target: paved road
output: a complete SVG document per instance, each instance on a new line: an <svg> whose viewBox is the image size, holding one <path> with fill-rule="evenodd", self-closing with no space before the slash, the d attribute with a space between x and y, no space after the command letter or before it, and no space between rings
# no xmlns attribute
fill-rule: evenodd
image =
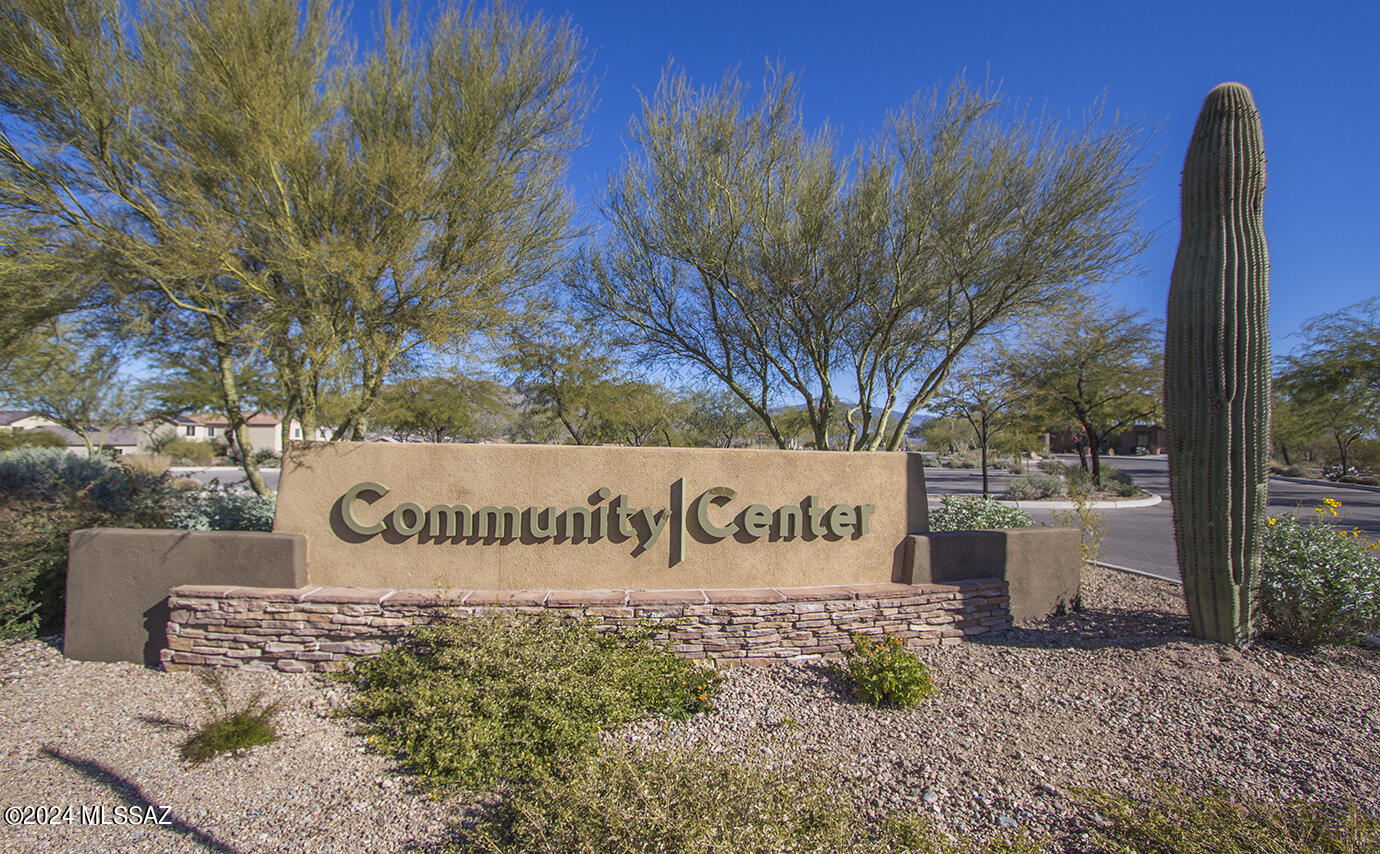
<svg viewBox="0 0 1380 854"><path fill-rule="evenodd" d="M1112 465L1132 475L1140 486L1166 499L1160 504L1152 507L1101 511L1107 523L1107 534L1102 547L1102 560L1107 563L1137 569L1167 578L1178 579L1174 543L1167 460L1163 457L1113 457L1104 459ZM1273 476L1270 480L1268 505L1270 513L1306 513L1329 497L1341 501L1344 515L1332 521L1349 530L1354 525L1373 538L1380 538L1380 492L1343 484L1320 482L1299 483ZM980 474L971 470L925 469L930 495L980 493ZM1007 474L989 471L994 493L999 492ZM1037 522L1052 522L1052 511L1032 511ZM1077 456L1060 456L1064 462L1076 464Z"/></svg>
<svg viewBox="0 0 1380 854"><path fill-rule="evenodd" d="M224 486L243 484L247 482L242 470L237 467L220 467L206 468L174 467L170 470L177 476L192 477L204 483L209 483L213 480L217 480ZM277 486L279 473L279 469L260 469L266 483L270 489L276 490Z"/></svg>

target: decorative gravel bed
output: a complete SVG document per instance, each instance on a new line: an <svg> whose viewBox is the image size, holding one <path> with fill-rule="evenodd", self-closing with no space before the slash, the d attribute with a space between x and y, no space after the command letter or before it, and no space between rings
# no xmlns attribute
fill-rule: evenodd
<svg viewBox="0 0 1380 854"><path fill-rule="evenodd" d="M1351 800L1380 815L1380 651L1355 647L1304 654L1264 642L1242 653L1190 639L1177 586L1092 567L1085 573L1084 611L959 647L923 650L940 694L917 710L880 710L851 702L837 679L817 663L731 671L715 712L680 723L648 721L607 736L701 749L772 765L818 768L872 811L900 808L927 811L948 833L984 835L1006 825L1053 831L1076 850L1074 786L1142 791L1157 778L1228 786L1267 799ZM177 756L188 725L203 720L202 687L192 674L164 674L129 665L68 662L48 643L28 642L0 647L0 805L17 806L144 805L166 805L171 826L7 826L0 835L0 850L259 851L421 851L445 841L445 825L465 805L422 796L329 711L344 699L346 689L319 676L236 672L229 683L240 697L259 691L284 703L278 743L192 767Z"/></svg>

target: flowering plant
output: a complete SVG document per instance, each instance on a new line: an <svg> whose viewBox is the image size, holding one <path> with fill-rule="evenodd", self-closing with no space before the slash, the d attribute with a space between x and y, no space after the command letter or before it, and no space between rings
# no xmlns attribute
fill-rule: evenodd
<svg viewBox="0 0 1380 854"><path fill-rule="evenodd" d="M843 664L836 669L850 684L855 694L864 701L877 706L913 707L935 691L927 665L906 648L901 638L896 636L880 641L859 633L854 633L854 647L845 653Z"/></svg>
<svg viewBox="0 0 1380 854"><path fill-rule="evenodd" d="M1306 646L1350 642L1360 635L1380 631L1380 544L1370 539L1355 527L1349 530L1336 527L1329 520L1340 515L1341 502L1328 497L1305 521L1289 514L1266 519L1260 604L1268 635Z"/></svg>

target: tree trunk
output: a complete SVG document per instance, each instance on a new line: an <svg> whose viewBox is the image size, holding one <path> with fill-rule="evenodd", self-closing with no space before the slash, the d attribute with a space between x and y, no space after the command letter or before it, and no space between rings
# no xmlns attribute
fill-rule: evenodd
<svg viewBox="0 0 1380 854"><path fill-rule="evenodd" d="M989 495L989 478L987 462L988 449L986 440L980 441L980 462L982 473L982 493L985 498Z"/></svg>
<svg viewBox="0 0 1380 854"><path fill-rule="evenodd" d="M217 354L217 364L225 413L227 417L228 432L239 449L241 466L252 489L260 496L269 494L269 490L253 458L252 447L248 437L247 426L234 377L234 363L225 336L218 334L213 324L212 334L215 339L213 343Z"/></svg>
<svg viewBox="0 0 1380 854"><path fill-rule="evenodd" d="M1091 478L1094 489L1101 489L1100 454L1100 445L1103 437L1094 432L1092 428L1085 424L1084 430L1088 440L1089 451L1091 458Z"/></svg>

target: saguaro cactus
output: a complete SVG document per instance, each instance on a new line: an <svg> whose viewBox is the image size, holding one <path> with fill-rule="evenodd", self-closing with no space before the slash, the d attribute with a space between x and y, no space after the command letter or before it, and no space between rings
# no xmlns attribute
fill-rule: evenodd
<svg viewBox="0 0 1380 854"><path fill-rule="evenodd" d="M1261 122L1249 90L1239 83L1224 83L1211 90L1204 103L1185 158L1181 191L1181 237L1169 291L1165 360L1165 408L1175 532L1180 573L1194 635L1240 646L1251 638L1261 559L1260 547L1267 493L1270 411L1270 351L1268 329L1268 255L1263 226L1263 203L1266 173Z"/></svg>

